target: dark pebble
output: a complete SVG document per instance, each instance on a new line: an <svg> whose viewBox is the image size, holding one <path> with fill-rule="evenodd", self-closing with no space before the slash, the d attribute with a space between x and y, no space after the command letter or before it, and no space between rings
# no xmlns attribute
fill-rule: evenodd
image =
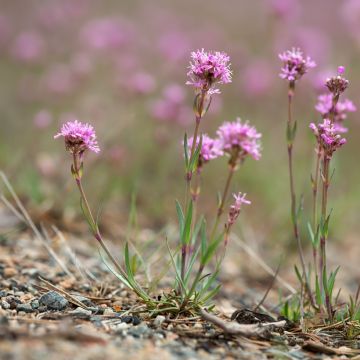
<svg viewBox="0 0 360 360"><path fill-rule="evenodd" d="M30 304L18 304L16 308L16 309L18 312L22 311L27 313L31 313L35 311L34 310Z"/></svg>
<svg viewBox="0 0 360 360"><path fill-rule="evenodd" d="M139 325L141 323L141 319L139 317L135 316L133 316L132 322L134 326Z"/></svg>
<svg viewBox="0 0 360 360"><path fill-rule="evenodd" d="M121 319L122 322L127 323L127 324L132 323L133 319L133 317L131 316L123 316Z"/></svg>
<svg viewBox="0 0 360 360"><path fill-rule="evenodd" d="M47 307L47 309L52 310L64 310L69 304L67 300L61 295L54 291L49 291L40 297L39 301L40 305L43 305Z"/></svg>

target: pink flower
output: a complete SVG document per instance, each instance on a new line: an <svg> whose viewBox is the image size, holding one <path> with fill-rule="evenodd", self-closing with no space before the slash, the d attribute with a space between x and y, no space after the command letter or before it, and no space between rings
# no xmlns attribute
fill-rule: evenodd
<svg viewBox="0 0 360 360"><path fill-rule="evenodd" d="M281 78L289 81L294 82L298 80L306 73L307 73L310 68L314 68L317 64L308 56L304 58L302 51L298 48L292 48L292 50L289 50L279 55L280 60L283 61L283 66L279 75Z"/></svg>
<svg viewBox="0 0 360 360"><path fill-rule="evenodd" d="M223 152L220 145L219 140L210 138L207 134L203 134L202 137L202 144L200 152L199 157L198 163L200 168L203 164L204 164L214 159L223 155ZM190 155L193 139L193 137L192 137L188 139L188 152ZM199 143L200 137L198 137L196 141L196 145L200 144Z"/></svg>
<svg viewBox="0 0 360 360"><path fill-rule="evenodd" d="M348 99L345 99L342 101L339 100L336 104L335 109L333 109L333 96L330 94L323 94L318 97L318 102L314 108L321 114L323 118L328 118L331 116L333 116L334 125L338 127L338 132L345 132L348 130L340 124L346 119L349 112L355 112L356 108L352 101Z"/></svg>
<svg viewBox="0 0 360 360"><path fill-rule="evenodd" d="M60 132L54 136L54 139L63 136L65 140L66 149L72 153L82 154L87 149L92 151L96 153L101 152L96 139L96 134L94 129L90 124L80 122L77 120L74 121L69 121L62 125Z"/></svg>
<svg viewBox="0 0 360 360"><path fill-rule="evenodd" d="M242 205L245 204L247 205L252 203L250 201L246 199L246 193L242 194L240 191L238 194L233 194L234 200L235 198L235 202L234 204L230 206L230 208L228 216L227 227L232 226L240 214Z"/></svg>
<svg viewBox="0 0 360 360"><path fill-rule="evenodd" d="M41 59L45 52L45 44L44 40L42 36L36 32L32 31L27 31L29 32L24 32L17 36L11 50L12 56L17 60L22 62L33 63L37 62Z"/></svg>
<svg viewBox="0 0 360 360"><path fill-rule="evenodd" d="M346 69L342 66L338 66L338 75L327 79L325 84L326 86L333 95L339 97L347 88L349 84L348 80L342 76L344 74L345 70Z"/></svg>
<svg viewBox="0 0 360 360"><path fill-rule="evenodd" d="M261 149L260 142L261 134L257 132L255 127L251 126L248 122L242 123L240 117L234 122L225 122L217 131L221 146L224 152L236 157L238 158L233 160L244 160L248 154L256 160L259 160L261 156Z"/></svg>
<svg viewBox="0 0 360 360"><path fill-rule="evenodd" d="M49 111L45 110L40 110L35 116L33 120L34 125L38 128L41 129L47 128L51 123L53 121L53 117L51 113Z"/></svg>
<svg viewBox="0 0 360 360"><path fill-rule="evenodd" d="M134 74L129 78L127 83L125 84L128 89L129 90L137 94L148 94L154 91L156 84L154 78L151 74L144 72L138 72Z"/></svg>
<svg viewBox="0 0 360 360"><path fill-rule="evenodd" d="M346 143L346 139L341 137L337 130L336 126L328 119L323 119L323 123L316 125L312 122L309 127L313 132L317 139L320 150L329 160L335 151L339 148Z"/></svg>
<svg viewBox="0 0 360 360"><path fill-rule="evenodd" d="M130 32L127 26L120 20L116 18L108 17L110 18L101 18L92 20L85 24L80 34L80 41L92 49L101 51L114 50L119 49L129 41L131 36Z"/></svg>
<svg viewBox="0 0 360 360"><path fill-rule="evenodd" d="M192 60L190 63L188 75L190 80L185 83L193 86L198 90L208 92L209 94L220 93L219 89L213 88L217 83L222 84L231 83L230 57L224 52L206 52L202 49L191 53Z"/></svg>

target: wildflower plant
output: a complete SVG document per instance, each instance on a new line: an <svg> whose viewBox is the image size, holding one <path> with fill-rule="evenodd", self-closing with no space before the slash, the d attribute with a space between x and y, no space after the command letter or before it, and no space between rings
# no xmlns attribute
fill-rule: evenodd
<svg viewBox="0 0 360 360"><path fill-rule="evenodd" d="M185 170L186 192L183 206L176 200L176 209L179 225L179 246L173 251L167 242L171 262L174 268L175 278L173 290L158 298L152 296L148 288L136 281L128 244L124 248L124 266L115 258L105 243L99 229L98 222L93 215L82 184L84 156L87 151L100 152L93 126L76 121L65 123L55 138L64 137L65 147L72 155L73 161L71 171L80 193L82 211L89 225L91 231L106 256L103 258L108 267L118 278L121 282L134 291L146 306L152 315L159 313L167 313L196 312L200 307L209 306L211 300L220 288L216 281L229 239L230 232L242 209L242 205L251 204L243 193L233 194L234 202L229 208L228 216L220 230L219 226L229 195L231 182L234 173L248 156L257 160L261 158L260 135L248 122L242 123L240 119L234 122L226 122L217 130L217 137L213 139L206 134L201 134L200 124L210 105L212 95L220 93L216 85L231 83L231 74L229 58L224 52L207 52L202 49L192 53L188 76L190 80L186 83L195 89L194 109L195 119L194 133L189 139L186 133L183 141ZM200 194L200 179L205 165L224 154L228 156L228 164L229 172L222 195L219 200L212 229L209 233L203 216L197 217L197 201ZM215 259L212 265L213 272L204 274L205 268Z"/></svg>
<svg viewBox="0 0 360 360"><path fill-rule="evenodd" d="M345 71L345 67L339 66L337 75L331 78L327 79L325 84L330 93L322 98L323 102L322 107L318 104L317 108L323 117L322 123L317 124L311 123L310 128L315 136L316 142L315 152L316 158L315 174L311 177L312 181L313 197L312 225L308 224L313 250L313 256L315 275L316 304L319 310L326 313L329 320L334 319L333 294L333 290L337 273L339 268L334 271L328 272L327 268L326 249L326 245L328 237L331 211L328 210L328 192L332 176L331 173L331 161L335 152L347 143L342 134L348 130L342 124L348 111L355 111L355 107L350 100L340 101L340 97L347 88L350 82L343 75ZM321 199L320 218L318 215L318 188L321 184ZM320 248L320 254L317 253Z"/></svg>
<svg viewBox="0 0 360 360"><path fill-rule="evenodd" d="M322 121L318 123L311 123L309 127L312 131L316 140L315 152L316 156L315 163L315 172L311 175L312 193L312 218L308 225L309 232L312 245L313 263L315 283L313 288L310 283L311 268L307 269L301 242L299 221L302 210L302 204L298 205L295 189L293 162L293 147L297 129L297 124L292 115L292 102L295 92L295 85L309 69L314 67L315 63L308 57L304 57L303 53L298 49L293 49L278 56L283 62L280 77L288 82L288 104L287 139L289 177L290 181L291 215L294 236L297 243L302 272L295 266L296 273L301 285L301 308L304 312L304 296L306 293L308 302L312 309L325 315L329 322L333 320L335 312L333 304L333 291L338 268L334 271L327 272L326 246L329 230L329 224L331 211L328 210L328 191L331 179L331 161L336 151L346 144L346 140L342 135L347 132L344 122L348 113L357 109L349 99L340 100L340 97L348 87L349 81L344 77L345 67L339 66L337 75L327 79L324 85L328 89L328 93L320 95L315 108L320 113ZM320 199L318 195L319 187L321 191ZM320 210L317 208L320 201Z"/></svg>
<svg viewBox="0 0 360 360"><path fill-rule="evenodd" d="M297 121L293 119L292 112L292 106L296 83L312 68L316 67L316 63L308 56L304 56L303 52L298 48L293 48L279 55L279 58L283 63L279 76L288 82L288 112L286 132L288 159L289 178L290 186L291 210L291 218L293 229L294 237L296 241L301 264L302 272L304 274L306 291L312 304L314 303L306 270L305 261L301 241L299 227L299 219L301 212L301 200L298 206L295 185L295 176L293 166L293 148L297 130Z"/></svg>

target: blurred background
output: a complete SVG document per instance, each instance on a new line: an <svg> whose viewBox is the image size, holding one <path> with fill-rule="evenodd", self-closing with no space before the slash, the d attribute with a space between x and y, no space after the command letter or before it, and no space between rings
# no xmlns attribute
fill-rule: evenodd
<svg viewBox="0 0 360 360"><path fill-rule="evenodd" d="M99 155L86 154L84 182L93 206L102 208L101 222L122 226L127 224L132 195L136 194L139 227L159 230L169 223L175 223L175 197L182 201L184 193L182 139L185 131L191 135L194 125L192 109L193 89L185 85L190 52L199 48L224 51L230 54L233 72L233 83L221 87L222 94L214 96L212 105L202 124L202 129L212 137L221 122L235 120L238 116L253 123L263 135L263 155L260 161L247 160L236 176L232 190L246 192L253 204L243 211L237 232L244 226L251 230L257 246L278 256L293 247L290 229L287 160L285 133L287 105L287 83L279 78L280 63L278 53L297 45L319 65L298 83L294 105L298 128L295 150L296 184L298 194L304 193L304 235L311 208L310 174L313 168L314 139L307 125L322 118L314 108L319 94L326 92L323 84L327 76L335 74L338 65L346 66L346 75L351 84L345 96L359 106L360 77L360 2L356 0L339 0L304 1L290 0L164 1L126 0L122 1L68 0L57 1L45 0L1 0L0 11L0 167L8 176L33 216L59 222L63 228L81 217L77 194L70 172L70 159L61 140L54 141L53 137L63 122L73 119L91 123L95 127L102 151ZM331 229L331 242L359 254L360 169L358 161L360 126L356 112L346 120L348 143L334 156L335 171L330 191L330 206L334 208ZM214 215L217 191L222 190L227 173L226 159L218 159L209 164L204 171L201 206L210 219Z"/></svg>

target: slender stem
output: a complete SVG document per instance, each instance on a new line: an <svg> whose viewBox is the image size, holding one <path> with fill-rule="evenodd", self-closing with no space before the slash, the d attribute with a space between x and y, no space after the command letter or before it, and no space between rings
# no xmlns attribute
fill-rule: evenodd
<svg viewBox="0 0 360 360"><path fill-rule="evenodd" d="M299 230L298 226L297 209L295 187L294 181L293 160L293 141L294 139L292 134L291 138L287 138L288 144L288 166L290 187L291 205L291 216L293 227L294 236L296 240L302 271L304 275L305 283L306 290L312 305L315 306L315 303L311 291L306 270L305 262L301 242ZM294 84L291 84L289 88L288 95L288 117L287 124L288 128L292 132L294 128L294 123L292 117L292 101L294 94Z"/></svg>
<svg viewBox="0 0 360 360"><path fill-rule="evenodd" d="M322 176L323 185L322 188L322 202L321 207L322 221L324 225L327 217L327 203L329 183L329 165L330 161L324 153ZM324 291L324 276L327 276L326 271L326 239L325 235L322 235L320 241L320 251L319 266L319 270L321 275L320 284L322 294Z"/></svg>
<svg viewBox="0 0 360 360"><path fill-rule="evenodd" d="M312 188L313 201L312 218L313 228L314 234L316 234L318 230L317 209L317 196L318 190L319 176L320 170L321 150L320 145L319 145L317 150L316 151L316 158L315 175L313 179ZM317 249L313 244L313 260L314 264L315 278L318 278L317 252Z"/></svg>
<svg viewBox="0 0 360 360"><path fill-rule="evenodd" d="M195 125L189 160L191 161L195 151L199 130L202 117L203 113L203 108L206 94L203 90L200 95L200 99L198 107L196 110ZM191 195L191 191L192 169L191 172L187 172L186 177L186 183L185 206L185 210L187 212L189 199ZM181 254L181 279L184 281L186 270L186 259L188 251L188 246L183 244ZM193 201L193 199L190 200Z"/></svg>
<svg viewBox="0 0 360 360"><path fill-rule="evenodd" d="M317 225L317 200L318 186L319 178L320 166L321 152L320 145L317 150L316 164L315 169L315 176L313 180L313 215L312 213L313 227L314 231L316 231Z"/></svg>
<svg viewBox="0 0 360 360"><path fill-rule="evenodd" d="M229 190L231 181L233 177L235 171L235 167L234 165L230 165L229 167L229 171L228 175L223 192L220 204L218 208L217 214L211 233L210 239L213 239L216 234L217 229L220 221L221 216L223 212L226 200Z"/></svg>
<svg viewBox="0 0 360 360"><path fill-rule="evenodd" d="M113 256L108 248L104 242L100 233L97 225L95 221L90 207L85 193L82 185L79 165L78 158L77 154L73 153L73 166L76 176L76 183L85 206L88 214L89 214L94 236L98 242L116 268L122 275L126 275L125 271L122 269L120 265Z"/></svg>

